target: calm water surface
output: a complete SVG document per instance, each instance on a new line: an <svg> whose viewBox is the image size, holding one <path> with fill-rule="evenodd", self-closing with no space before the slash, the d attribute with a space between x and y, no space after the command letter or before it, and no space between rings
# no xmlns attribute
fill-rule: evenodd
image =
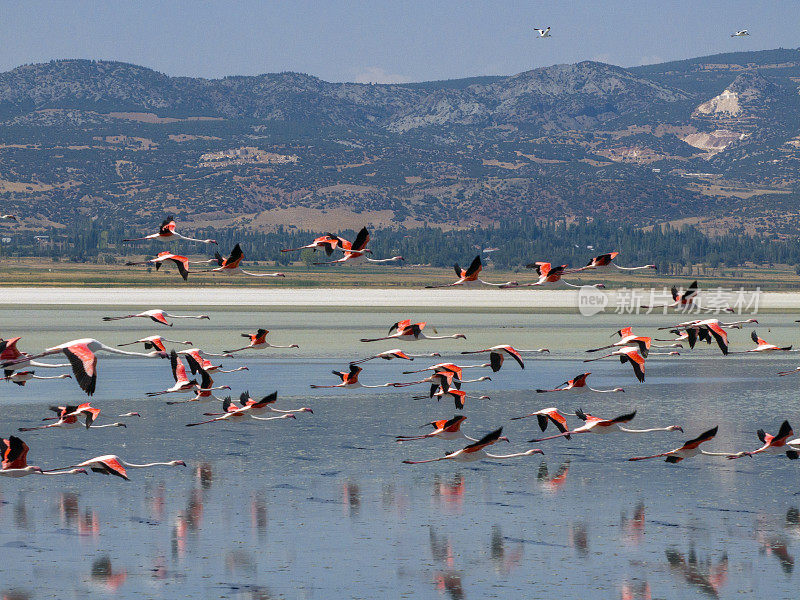
<svg viewBox="0 0 800 600"><path fill-rule="evenodd" d="M797 426L797 377L776 378L774 372L800 365L797 354L726 357L706 345L682 356L648 360L647 384L636 383L629 367L612 360L584 365L582 349L605 344L623 322L616 316L431 312L412 314L444 334L464 332L468 340L360 344L361 335L377 336L402 315L386 312L210 312L212 321L176 321L175 328L158 328L142 320L102 323L99 316L127 311L88 309L0 311L0 336L22 335L21 349L34 350L89 334L112 346L157 332L214 351L241 345L239 333L266 326L274 343L299 343L301 350L258 351L218 361L229 367L246 364L250 371L215 377L217 383L258 395L279 390L278 408L313 407L296 420L227 422L192 428L183 427L216 404L168 406L143 394L172 385L167 361L101 357L95 405L102 409L101 423L132 409L143 414L126 429L52 430L21 434L31 448L28 462L48 468L67 465L99 454L114 453L131 462L184 459L190 467L130 471L132 482L99 475L0 479L0 596L19 599L103 597L290 598L691 598L796 598L795 556L800 557L800 463L769 455L735 461L702 457L671 466L659 461L629 463L627 457L668 450L715 424L721 430L709 449L728 451L757 448L756 428L774 432L785 417ZM335 384L331 369L344 369L349 359L402 345L409 352L439 351L463 364L479 362L456 352L499 343L553 350L550 356L531 355L524 371L509 363L488 382L465 387L492 400L467 400L465 432L476 437L502 424L511 441L501 452L528 450L526 440L538 434L535 421L508 419L550 405L612 416L636 407L638 428L681 424L687 432L574 437L539 443L546 455L492 463L403 465L401 460L437 457L461 444L434 440L396 444L393 435L418 433L421 423L454 415L452 404L412 400L416 390L310 390L309 383ZM24 388L0 383L2 435L39 423L50 404L77 403L85 399L73 381L34 381ZM534 388L554 386L588 369L593 387L625 386L626 394L534 394ZM758 333L779 345L800 342L791 316L762 315ZM365 364L362 383L411 380L400 373L413 363L380 361ZM632 321L641 333L682 318L642 315ZM732 350L752 347L748 330L731 332ZM436 360L418 359L412 365L419 369Z"/></svg>

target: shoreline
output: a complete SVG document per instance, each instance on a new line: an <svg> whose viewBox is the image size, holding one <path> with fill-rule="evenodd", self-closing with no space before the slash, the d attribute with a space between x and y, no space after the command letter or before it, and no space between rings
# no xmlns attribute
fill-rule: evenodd
<svg viewBox="0 0 800 600"><path fill-rule="evenodd" d="M518 290L470 289L345 288L255 288L251 287L193 288L102 287L98 288L70 287L0 287L0 306L23 308L27 306L130 306L134 307L197 306L244 308L264 307L301 310L317 308L326 309L398 309L407 307L474 310L509 309L538 311L557 310L578 311L579 300L586 306L586 298L581 296L592 295L605 306L604 313L617 312L619 307L629 303L632 290L646 303L650 298L650 289L596 291L522 289ZM800 292L761 292L757 302L757 310L800 311ZM711 297L710 292L706 291L700 298ZM742 313L752 312L752 305Z"/></svg>

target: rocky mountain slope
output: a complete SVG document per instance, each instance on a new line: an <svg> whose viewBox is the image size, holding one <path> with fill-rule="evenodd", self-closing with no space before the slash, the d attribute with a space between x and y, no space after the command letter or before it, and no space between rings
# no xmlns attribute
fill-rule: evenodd
<svg viewBox="0 0 800 600"><path fill-rule="evenodd" d="M283 225L314 228L359 222L381 225L460 227L501 222L521 213L551 220L610 216L641 226L666 221L693 222L712 232L739 227L785 235L797 229L800 141L800 50L780 50L728 54L627 69L590 61L531 70L514 76L394 85L331 83L307 75L284 73L213 80L166 76L140 66L105 61L69 60L23 66L0 75L0 197L5 211L27 214L26 227L67 225L80 218L118 219L145 224L170 211L203 226L268 228Z"/></svg>

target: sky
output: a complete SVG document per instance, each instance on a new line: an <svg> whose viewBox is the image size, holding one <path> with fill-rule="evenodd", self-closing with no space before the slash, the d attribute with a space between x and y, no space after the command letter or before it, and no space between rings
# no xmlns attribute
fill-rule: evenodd
<svg viewBox="0 0 800 600"><path fill-rule="evenodd" d="M0 72L20 65L69 58L117 60L142 65L173 76L216 77L290 71L312 74L325 80L388 83L511 74L554 64L593 60L631 66L732 51L800 47L800 1L608 0L527 1L417 0L216 1L212 0L0 0ZM552 38L538 40L532 27L552 27ZM748 28L751 37L730 38L731 32Z"/></svg>

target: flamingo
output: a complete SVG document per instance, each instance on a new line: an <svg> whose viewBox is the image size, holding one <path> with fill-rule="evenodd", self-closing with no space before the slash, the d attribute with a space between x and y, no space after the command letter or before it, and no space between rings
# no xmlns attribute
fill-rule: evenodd
<svg viewBox="0 0 800 600"><path fill-rule="evenodd" d="M240 405L244 408L246 407L251 418L258 420L264 420L264 418L256 416L265 413L275 413L280 414L301 413L305 412L313 414L313 410L307 407L303 407L296 409L285 410L274 408L273 404L277 402L278 395L276 391L259 399L255 399L249 396L249 391L245 391L240 396ZM220 416L225 413L203 413L207 416Z"/></svg>
<svg viewBox="0 0 800 600"><path fill-rule="evenodd" d="M612 262L620 252L615 251L613 252L605 253L590 259L586 266L570 271L573 272L577 272L585 270L590 270L611 265L620 270L631 271L635 270L650 269L657 270L657 266L655 264L651 264L634 267L622 267Z"/></svg>
<svg viewBox="0 0 800 600"><path fill-rule="evenodd" d="M523 452L504 455L497 455L486 452L487 447L501 440L508 442L508 438L502 435L502 427L487 434L477 441L472 443L457 451L448 453L443 457L432 459L418 461L404 460L403 464L420 464L440 461L445 460L454 460L460 462L471 462L488 459L497 460L501 460L524 456L530 456L536 454L544 454L541 449L533 449Z"/></svg>
<svg viewBox="0 0 800 600"><path fill-rule="evenodd" d="M201 381L200 386L193 389L179 391L195 391L195 396L191 399L179 401L169 401L165 403L171 405L190 402L202 402L210 400L221 400L211 393L215 390L228 390L232 389L228 385L214 387L214 381L210 376L209 372L201 368L197 368L201 375ZM182 364L178 363L181 368ZM185 369L184 374L185 377Z"/></svg>
<svg viewBox="0 0 800 600"><path fill-rule="evenodd" d="M316 389L325 388L374 388L395 387L395 383L389 383L378 385L365 385L360 383L358 379L359 373L364 369L354 364L349 364L349 372L332 371L333 374L338 376L342 380L341 383L334 385L317 385L313 384L309 387Z"/></svg>
<svg viewBox="0 0 800 600"><path fill-rule="evenodd" d="M586 380L591 373L592 372L586 372L576 376L572 379L565 382L553 389L537 389L536 392L541 393L555 392L575 390L579 391L588 390L599 393L616 393L625 391L623 388L619 387L603 390L592 388L587 385Z"/></svg>
<svg viewBox="0 0 800 600"><path fill-rule="evenodd" d="M210 319L210 316L206 315L173 315L166 312L161 309L152 309L140 313L114 317L103 317L102 320L107 322L132 318L148 318L157 323L163 324L171 327L174 325L167 321L167 318L176 319L176 318L185 319Z"/></svg>
<svg viewBox="0 0 800 600"><path fill-rule="evenodd" d="M637 378L640 382L644 382L645 378L645 360L637 350L636 348L626 346L601 357L592 359L585 359L584 362L590 362L614 356L619 356L621 363L630 362L631 365Z"/></svg>
<svg viewBox="0 0 800 600"><path fill-rule="evenodd" d="M455 262L454 267L456 275L459 279L454 283L439 285L429 285L425 288L427 289L462 286L460 287L473 287L481 285L494 286L517 286L519 282L513 281L507 282L502 284L486 282L478 277L479 273L482 269L481 255L477 255L467 269L463 269Z"/></svg>
<svg viewBox="0 0 800 600"><path fill-rule="evenodd" d="M35 375L35 371L31 370L27 370L25 371L16 371L0 379L11 382L20 386L25 386L27 382L34 379L38 380L57 379L70 379L73 377L68 374L62 374L54 376L41 376Z"/></svg>
<svg viewBox="0 0 800 600"><path fill-rule="evenodd" d="M214 261L218 266L206 272L218 272L228 274L240 273L246 275L256 277L285 277L285 274L281 272L269 273L258 273L248 272L241 269L240 264L244 257L243 252L238 242L234 247L227 259L223 258L217 251Z"/></svg>
<svg viewBox="0 0 800 600"><path fill-rule="evenodd" d="M81 426L79 420L82 416L84 420L83 426L86 428L127 427L126 423L117 422L101 425L95 425L94 422L99 415L100 410L91 406L89 402L80 405L64 406L52 406L48 409L56 414L56 422L46 425L36 427L24 428L18 428L21 432L60 427L67 428L73 428ZM42 420L50 420L54 418L48 417Z"/></svg>
<svg viewBox="0 0 800 600"><path fill-rule="evenodd" d="M553 283L561 281L566 285L570 287L580 288L591 287L599 289L604 289L605 285L600 283L589 285L579 285L570 283L562 279L562 275L566 273L567 265L562 265L554 267L550 263L539 261L526 265L526 268L535 269L539 277L538 281L531 283L499 286L504 288L541 286L547 283Z"/></svg>
<svg viewBox="0 0 800 600"><path fill-rule="evenodd" d="M103 455L86 460L69 468L78 467L80 468L87 467L94 472L103 474L116 476L129 481L126 468L146 468L160 466L181 466L186 467L186 463L182 460L175 460L163 462L154 462L142 464L138 464L126 462L116 455Z"/></svg>
<svg viewBox="0 0 800 600"><path fill-rule="evenodd" d="M15 216L10 214L6 214L4 215L0 215L0 220L8 220L16 222L18 222L18 218Z"/></svg>
<svg viewBox="0 0 800 600"><path fill-rule="evenodd" d="M15 359L2 365L4 369L7 364L14 364L59 353L64 353L71 363L74 375L81 389L89 396L93 395L96 387L97 375L96 367L97 363L97 352L102 351L126 356L153 357L166 358L166 353L159 351L152 351L148 353L142 353L125 351L110 347L93 338L83 338L64 343L47 349L36 355Z"/></svg>
<svg viewBox="0 0 800 600"><path fill-rule="evenodd" d="M564 433L566 438L570 439L569 431L565 415L555 407L548 407L526 415L511 418L511 420L519 420L531 417L536 416L541 431L545 432L550 422L562 433Z"/></svg>
<svg viewBox="0 0 800 600"><path fill-rule="evenodd" d="M753 323L758 323L757 319L749 319L742 321L737 321L724 323L715 318L711 319L695 320L679 324L673 328L668 328L672 332L677 334L684 333L691 349L695 347L697 340L705 341L710 345L713 337L724 356L729 353L728 346L728 337L725 329L735 328L740 329L744 324Z"/></svg>
<svg viewBox="0 0 800 600"><path fill-rule="evenodd" d="M318 248L322 248L328 256L331 256L336 247L341 245L344 240L338 236L327 232L325 235L317 238L311 243L297 248L283 249L280 252L289 252L307 249L311 249L315 251Z"/></svg>
<svg viewBox="0 0 800 600"><path fill-rule="evenodd" d="M177 266L178 270L184 281L188 280L189 270L188 272L189 262L187 257L174 254L168 251L164 251L159 253L156 258L151 259L141 262L130 261L125 263L126 266L149 265L154 265L157 272L163 264L168 261L172 262Z"/></svg>
<svg viewBox="0 0 800 600"><path fill-rule="evenodd" d="M422 339L466 339L466 335L458 333L446 336L427 336L422 332L427 322L412 323L409 319L405 319L394 324L389 329L389 335L377 338L362 338L360 342L371 342L392 339L396 339L406 341L416 341Z"/></svg>
<svg viewBox="0 0 800 600"><path fill-rule="evenodd" d="M671 295L673 300L673 304L657 305L648 306L644 305L640 307L646 309L665 308L675 308L678 310L686 311L692 308L699 310L712 311L717 310L712 308L707 309L699 307L698 298L699 290L697 280L694 280L686 290L679 290L676 286L672 286L671 291ZM735 312L733 308L728 307L721 310L731 313Z"/></svg>
<svg viewBox="0 0 800 600"><path fill-rule="evenodd" d="M433 383L431 397L437 388L442 388L446 393L455 381L455 387L458 389L462 383L469 383L487 381L491 381L491 377L487 376L483 376L478 378L465 380L461 378L461 370L459 367L457 371L453 371L445 369L436 372L430 376L422 380L411 382L394 383L393 387L406 387L426 383Z"/></svg>
<svg viewBox="0 0 800 600"><path fill-rule="evenodd" d="M353 264L361 262L365 260L372 263L383 263L400 262L405 259L401 256L396 256L384 259L374 259L365 255L370 251L365 248L370 239L368 229L365 227L360 230L352 244L340 238L340 246L344 252L344 256L338 260L312 263L316 265L345 264L346 263Z"/></svg>
<svg viewBox="0 0 800 600"><path fill-rule="evenodd" d="M391 360L396 359L402 359L412 361L416 358L431 357L440 357L440 353L414 354L404 353L401 349L391 349L393 350L384 351L369 357L351 362L350 364L360 364L375 359Z"/></svg>
<svg viewBox="0 0 800 600"><path fill-rule="evenodd" d="M551 436L543 438L529 440L529 442L534 443L555 438L584 433L606 434L614 432L635 433L646 433L662 431L684 431L679 425L671 425L666 427L643 429L631 429L623 427L619 424L631 422L636 415L636 411L618 416L611 419L603 419L584 412L579 408L574 414L579 418L584 421L585 424L573 430L564 432Z"/></svg>
<svg viewBox="0 0 800 600"><path fill-rule="evenodd" d="M537 32L540 38L546 38L551 37L550 30L551 32L551 28L549 25L546 29L534 28L532 29Z"/></svg>
<svg viewBox="0 0 800 600"><path fill-rule="evenodd" d="M790 351L792 347L791 345L784 347L779 347L764 340L757 335L756 331L751 331L751 339L757 344L756 348L749 349L744 353L777 351Z"/></svg>
<svg viewBox="0 0 800 600"><path fill-rule="evenodd" d="M587 353L591 353L606 349L623 347L635 345L638 349L638 353L644 358L648 356L650 348L652 344L652 338L649 337L637 336L631 334L623 337L618 341L612 344L592 349L586 350Z"/></svg>
<svg viewBox="0 0 800 600"><path fill-rule="evenodd" d="M295 344L285 345L275 345L266 341L266 337L269 332L270 331L260 327L255 334L242 333L241 337L249 338L250 342L247 346L233 350L226 350L225 353L230 354L248 349L277 348L299 348L299 345Z"/></svg>
<svg viewBox="0 0 800 600"><path fill-rule="evenodd" d="M235 406L230 397L226 397L223 401L223 413L211 419L185 425L189 427L235 418L239 418L248 416L253 419L262 421L286 419L296 419L295 413L289 412L273 417L258 417L251 414L255 411L266 408L269 403L271 396L258 401L254 400L250 403L240 407ZM206 413L210 416L217 413ZM277 398L277 391L274 396Z"/></svg>
<svg viewBox="0 0 800 600"><path fill-rule="evenodd" d="M493 372L499 371L503 363L505 356L509 356L517 362L523 370L525 366L520 352L509 345L497 345L492 347L476 351L462 351L461 354L469 354L490 353L490 364Z"/></svg>
<svg viewBox="0 0 800 600"><path fill-rule="evenodd" d="M155 240L166 241L173 237L188 241L212 244L217 244L216 240L210 239L203 240L186 237L174 231L176 226L173 216L168 216L161 224L157 233L152 234L139 238L125 239L121 242L128 242L148 240Z"/></svg>
<svg viewBox="0 0 800 600"><path fill-rule="evenodd" d="M434 373L447 372L454 373L456 380L461 380L462 376L462 372L464 369L489 367L491 363L487 363L476 365L457 365L453 363L437 363L439 364L432 365L424 369L407 371L403 371L403 374L411 374L422 373L428 371L434 371Z"/></svg>
<svg viewBox="0 0 800 600"><path fill-rule="evenodd" d="M731 37L741 37L748 36L750 35L747 29L737 31L733 34L731 34Z"/></svg>
<svg viewBox="0 0 800 600"><path fill-rule="evenodd" d="M711 440L716 436L718 429L717 425L713 428L686 442L681 446L673 450L666 452L648 456L636 457L628 459L630 461L637 461L655 458L666 457L665 461L669 463L677 463L687 458L695 457L699 454L715 456L728 456L728 453L715 453L703 451L699 446L703 443Z"/></svg>
<svg viewBox="0 0 800 600"><path fill-rule="evenodd" d="M85 469L55 470L45 471L40 467L27 464L27 455L30 449L25 442L16 436L9 436L9 439L0 439L0 456L2 456L2 462L0 465L0 476L17 478L36 473L46 475L81 474L86 474Z"/></svg>
<svg viewBox="0 0 800 600"><path fill-rule="evenodd" d="M735 453L727 456L728 459L736 459L745 456L753 456L760 453L785 454L789 459L794 460L800 458L800 454L797 448L791 445L789 438L793 435L793 431L788 421L784 420L779 429L778 433L775 435L766 434L762 428L757 431L757 436L763 445L754 451L748 451Z"/></svg>
<svg viewBox="0 0 800 600"><path fill-rule="evenodd" d="M468 417L461 415L456 415L451 419L443 419L428 423L421 427L432 426L434 430L424 435L408 436L396 436L396 441L401 442L426 439L435 437L440 439L449 440L464 439L473 442L477 442L477 439L469 437L460 430L461 425Z"/></svg>
<svg viewBox="0 0 800 600"><path fill-rule="evenodd" d="M171 393L181 393L194 391L197 388L198 384L196 379L189 380L184 366L182 362L178 357L176 351L172 350L169 355L171 370L175 384L168 389L158 392L148 392L147 395L151 397Z"/></svg>
<svg viewBox="0 0 800 600"><path fill-rule="evenodd" d="M470 396L460 389L451 388L446 391L439 387L437 392L436 390L436 386L432 386L431 393L427 396L422 395L413 397L414 400L421 400L436 397L438 401L446 397L452 398L455 406L457 410L463 410L466 398L474 398L480 400L489 400L490 396Z"/></svg>
<svg viewBox="0 0 800 600"><path fill-rule="evenodd" d="M233 369L223 370L221 365L214 365L208 360L202 357L200 349L195 348L179 351L178 353L186 356L191 372L193 375L200 371L205 371L210 374L213 373L220 373L224 374L242 371L250 369L246 366L241 366Z"/></svg>
<svg viewBox="0 0 800 600"><path fill-rule="evenodd" d="M14 371L20 368L26 367L47 368L63 368L70 367L70 363L52 364L38 362L30 359L30 354L20 352L16 346L21 337L16 337L6 340L0 340L0 363L5 369L4 375L8 376ZM13 365L6 366L7 361L15 361Z"/></svg>
<svg viewBox="0 0 800 600"><path fill-rule="evenodd" d="M184 345L192 345L192 341L178 341L167 339L157 335L154 335L139 339L133 342L118 344L117 347L123 347L139 343L143 343L146 350L150 350L155 349L162 352L167 352L165 345L165 342Z"/></svg>

